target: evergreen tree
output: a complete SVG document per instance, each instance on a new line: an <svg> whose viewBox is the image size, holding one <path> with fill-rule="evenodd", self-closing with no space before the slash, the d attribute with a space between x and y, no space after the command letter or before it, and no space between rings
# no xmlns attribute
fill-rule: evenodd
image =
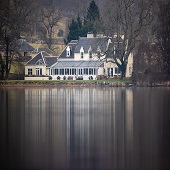
<svg viewBox="0 0 170 170"><path fill-rule="evenodd" d="M94 22L95 22L95 21L100 19L100 13L98 8L94 0L92 1L91 2L89 8L87 10L87 16L86 17L87 21Z"/></svg>
<svg viewBox="0 0 170 170"><path fill-rule="evenodd" d="M79 15L76 20L72 19L72 20L69 26L68 25L69 30L68 37L67 35L67 40L65 42L66 44L72 40L78 40L79 37L86 37L87 33L89 32L93 32L95 35L99 30L97 26L100 20L100 13L98 8L94 1L93 0L90 4L89 8L87 10L87 14L84 20L82 21ZM100 28L101 28L101 24L100 23Z"/></svg>
<svg viewBox="0 0 170 170"><path fill-rule="evenodd" d="M92 0L87 10L86 20L85 24L86 30L86 32L93 32L95 35L99 30L100 32L101 26L101 24L99 24L100 22L100 13L98 7L95 2L96 1ZM100 27L98 26L100 25Z"/></svg>
<svg viewBox="0 0 170 170"><path fill-rule="evenodd" d="M78 40L79 36L83 36L84 35L82 29L83 31L83 27L82 22L79 16L78 16L76 20L72 19L72 20L69 26L69 35L68 33L66 44L72 40Z"/></svg>

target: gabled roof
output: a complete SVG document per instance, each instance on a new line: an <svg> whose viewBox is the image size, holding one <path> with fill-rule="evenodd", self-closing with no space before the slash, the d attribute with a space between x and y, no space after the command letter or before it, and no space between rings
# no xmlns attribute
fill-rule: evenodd
<svg viewBox="0 0 170 170"><path fill-rule="evenodd" d="M64 68L62 67L73 67L77 68L78 67L99 67L105 62L101 60L102 61L98 60L95 60L97 61L58 61L54 64L52 68L56 68L60 67Z"/></svg>
<svg viewBox="0 0 170 170"><path fill-rule="evenodd" d="M44 51L48 53L48 54L52 54L53 52L48 48L35 48L32 52L32 54L37 54L42 51Z"/></svg>
<svg viewBox="0 0 170 170"><path fill-rule="evenodd" d="M84 37L80 37L78 42L77 45L76 50L75 48L75 53L79 53L82 46L83 48L85 53L88 53L89 49L90 49L90 47L93 52L97 52L98 48L102 51L100 52L105 52L107 48L108 42L108 38L106 37L99 38L97 37L90 38Z"/></svg>
<svg viewBox="0 0 170 170"><path fill-rule="evenodd" d="M29 61L28 61L26 65L38 65L36 64L41 65L46 65L45 58L45 56L51 56L47 53L45 52L41 52L37 54L34 58Z"/></svg>
<svg viewBox="0 0 170 170"><path fill-rule="evenodd" d="M19 51L22 52L30 52L34 50L34 48L30 45L23 39L20 39L16 40L16 42L12 45L12 49L19 52Z"/></svg>
<svg viewBox="0 0 170 170"><path fill-rule="evenodd" d="M60 55L59 56L59 60L60 58L63 59L73 59L74 57L74 52L78 41L76 40L72 40L64 49ZM68 46L70 47L71 51L70 50L70 55L68 58L67 55L67 50L66 50Z"/></svg>
<svg viewBox="0 0 170 170"><path fill-rule="evenodd" d="M49 67L56 63L57 62L57 58L59 57L53 56L46 56L44 57L47 68L48 67Z"/></svg>

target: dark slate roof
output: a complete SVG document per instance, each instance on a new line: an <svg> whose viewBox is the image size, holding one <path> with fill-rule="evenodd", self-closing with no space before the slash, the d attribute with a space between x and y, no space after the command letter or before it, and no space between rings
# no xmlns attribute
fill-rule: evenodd
<svg viewBox="0 0 170 170"><path fill-rule="evenodd" d="M30 45L23 39L20 39L16 40L16 42L12 45L12 49L19 52L19 51L22 52L30 52L34 50L34 48Z"/></svg>
<svg viewBox="0 0 170 170"><path fill-rule="evenodd" d="M48 67L49 67L56 63L57 61L57 57L55 56L46 56L44 57L47 68Z"/></svg>
<svg viewBox="0 0 170 170"><path fill-rule="evenodd" d="M29 61L28 61L26 65L34 65L38 64L38 63L42 65L46 65L44 57L47 56L51 56L47 53L45 52L41 52L37 54L34 58Z"/></svg>
<svg viewBox="0 0 170 170"><path fill-rule="evenodd" d="M52 68L56 68L60 67L64 68L65 67L70 67L68 68L73 67L77 67L75 68L80 67L99 67L105 62L103 61L98 60L96 61L58 61L55 65L54 64Z"/></svg>
<svg viewBox="0 0 170 170"><path fill-rule="evenodd" d="M97 52L98 47L100 48L101 52L105 52L106 48L107 50L108 38L104 37L100 38L94 37L95 38L80 37L78 42L77 45L76 50L75 48L75 53L79 53L82 46L83 48L85 53L88 53L88 51L91 47L92 49L93 52Z"/></svg>
<svg viewBox="0 0 170 170"><path fill-rule="evenodd" d="M40 53L38 52L44 51L48 53L48 54L52 54L53 52L48 48L37 48L32 51L33 55L34 54Z"/></svg>
<svg viewBox="0 0 170 170"><path fill-rule="evenodd" d="M74 52L78 41L76 40L72 40L64 49L61 54L60 53L59 60L60 58L63 59L73 59L74 57ZM67 57L67 54L66 50L68 46L71 47L71 52L70 57Z"/></svg>

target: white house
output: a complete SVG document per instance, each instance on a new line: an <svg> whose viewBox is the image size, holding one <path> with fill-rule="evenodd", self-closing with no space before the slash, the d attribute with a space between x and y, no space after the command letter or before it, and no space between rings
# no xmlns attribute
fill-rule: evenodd
<svg viewBox="0 0 170 170"><path fill-rule="evenodd" d="M102 60L97 56L99 52L98 49L102 52L107 49L108 45L108 38L98 38L80 37L78 41L73 40L67 45L63 51L59 56L58 60L51 68L51 73L50 75L54 78L52 79L56 79L59 75L61 79L65 78L69 78L76 79L81 77L85 80L92 79L96 79L98 75L104 75L104 60Z"/></svg>
<svg viewBox="0 0 170 170"><path fill-rule="evenodd" d="M67 45L59 56L55 57L49 56L49 54L45 52L41 52L38 54L31 60L26 64L25 69L25 79L42 79L42 80L50 78L54 80L61 79L59 80L70 79L85 79L83 80L95 79L103 77L116 77L120 76L120 72L116 64L112 62L109 62L109 60L113 60L110 55L106 55L106 52L111 44L111 40L107 37L101 36L93 37L93 34L88 34L87 37L80 37L79 40L73 40ZM133 61L133 57L129 57L127 69L126 78L131 76Z"/></svg>
<svg viewBox="0 0 170 170"><path fill-rule="evenodd" d="M39 52L36 56L26 63L25 68L25 80L49 80L50 69L51 65L55 63L57 61L57 57L55 56L50 56L47 52L41 51L43 52Z"/></svg>

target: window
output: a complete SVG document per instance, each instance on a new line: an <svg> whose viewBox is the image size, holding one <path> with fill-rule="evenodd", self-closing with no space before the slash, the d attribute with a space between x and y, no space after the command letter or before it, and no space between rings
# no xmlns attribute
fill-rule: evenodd
<svg viewBox="0 0 170 170"><path fill-rule="evenodd" d="M64 69L60 69L60 75L64 75Z"/></svg>
<svg viewBox="0 0 170 170"><path fill-rule="evenodd" d="M79 75L82 75L83 73L82 74L83 70L84 69L80 69L78 70L79 72L78 71Z"/></svg>
<svg viewBox="0 0 170 170"><path fill-rule="evenodd" d="M80 59L83 59L84 57L84 50L82 46L80 49Z"/></svg>
<svg viewBox="0 0 170 170"><path fill-rule="evenodd" d="M73 68L72 71L72 75L76 75L76 69Z"/></svg>
<svg viewBox="0 0 170 170"><path fill-rule="evenodd" d="M89 75L93 75L93 69L91 68L89 68Z"/></svg>
<svg viewBox="0 0 170 170"><path fill-rule="evenodd" d="M67 51L67 57L71 56L70 55L70 51Z"/></svg>
<svg viewBox="0 0 170 170"><path fill-rule="evenodd" d="M108 68L108 76L112 77L113 75L113 68Z"/></svg>
<svg viewBox="0 0 170 170"><path fill-rule="evenodd" d="M115 74L120 74L120 70L117 66L117 68L115 68Z"/></svg>
<svg viewBox="0 0 170 170"><path fill-rule="evenodd" d="M84 74L87 75L88 75L88 68L84 68Z"/></svg>
<svg viewBox="0 0 170 170"><path fill-rule="evenodd" d="M83 51L82 53L81 51L81 59L83 59L84 55Z"/></svg>
<svg viewBox="0 0 170 170"><path fill-rule="evenodd" d="M98 73L98 69L95 68L94 71L94 75L97 75Z"/></svg>
<svg viewBox="0 0 170 170"><path fill-rule="evenodd" d="M28 69L28 75L32 75L32 69Z"/></svg>
<svg viewBox="0 0 170 170"><path fill-rule="evenodd" d="M58 69L54 69L54 75L58 75Z"/></svg>
<svg viewBox="0 0 170 170"><path fill-rule="evenodd" d="M66 50L66 57L70 57L71 53L71 47L68 46Z"/></svg>
<svg viewBox="0 0 170 170"><path fill-rule="evenodd" d="M42 75L42 68L36 68L36 75Z"/></svg>
<svg viewBox="0 0 170 170"><path fill-rule="evenodd" d="M65 69L65 75L70 75L70 73L69 69Z"/></svg>
<svg viewBox="0 0 170 170"><path fill-rule="evenodd" d="M26 52L24 52L24 56L27 56L29 54Z"/></svg>

